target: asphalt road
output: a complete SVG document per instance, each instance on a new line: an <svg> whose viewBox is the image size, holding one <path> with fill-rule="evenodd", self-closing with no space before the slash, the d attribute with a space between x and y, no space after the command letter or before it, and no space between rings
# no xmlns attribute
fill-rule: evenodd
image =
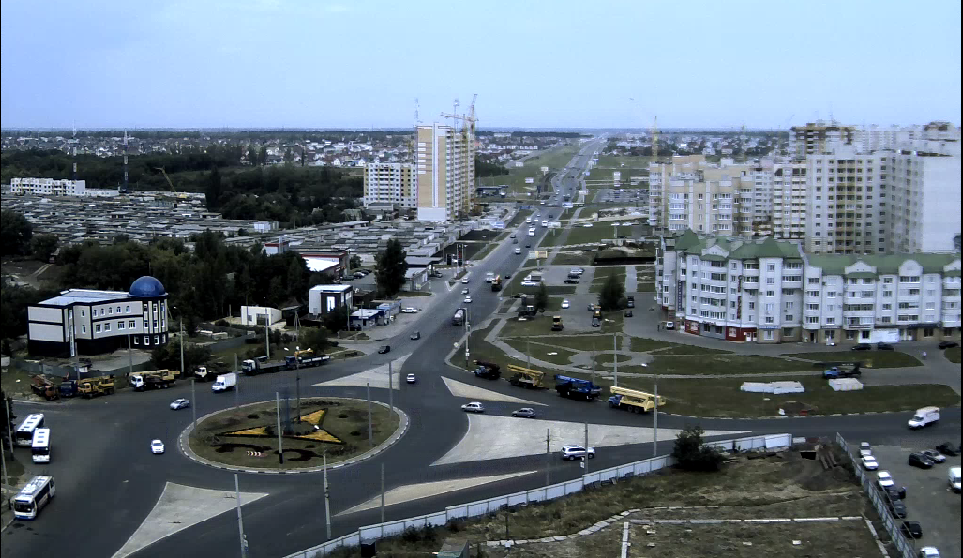
<svg viewBox="0 0 963 558"><path fill-rule="evenodd" d="M15 523L4 531L0 547L4 556L28 557L65 556L100 558L112 555L128 540L154 506L167 481L203 489L234 490L233 474L195 463L174 448L174 439L191 423L191 410L171 411L167 404L178 396L191 398L199 416L240 403L273 399L279 390L294 392L294 371L240 378L238 393L212 394L207 384L198 384L194 397L186 383L164 391L119 394L101 399L16 405L18 416L42 410L53 430L53 460L45 470L57 478L57 497L35 522ZM468 429L468 420L458 408L462 400L451 396L441 380L442 376L549 405L539 409L540 418L603 424L652 426L653 417L613 411L603 402L589 403L561 399L549 392L521 391L502 382L490 382L450 368L442 360L462 338L466 329L451 325L450 318L463 305L460 284L447 293L441 293L415 322L390 342L391 352L300 371L302 394L364 398L364 387L314 388L313 384L363 371L408 353L401 374L416 373L420 383L395 390L393 402L410 416L409 430L395 445L374 458L329 472L333 537L382 520L378 509L342 516L337 514L380 493L384 465L384 488L446 479L537 470L536 474L389 507L385 519L409 517L454 504L540 486L546 482L546 462L551 483L581 475L578 463L532 456L429 467L458 442ZM319 544L326 539L321 474L287 475L239 474L241 491L266 492L270 495L244 507L244 525L252 556L281 556ZM911 413L857 417L815 417L754 420L693 419L660 414L659 427L678 428L697 423L706 429L791 433L796 436L830 436L838 430L850 439L896 445L909 435L920 445L960 439L960 409L945 409L938 427L919 433L907 433L906 422ZM239 556L236 514L225 513L155 543L134 555L139 557L200 556ZM471 322L479 323L496 309L499 299L482 280L486 272L514 273L528 254L515 255L508 241L471 269ZM652 444L636 444L600 452L589 466L596 469L653 456ZM576 179L598 146L591 141L582 148L575 168L558 173L553 187L577 192ZM151 455L148 445L152 438L161 438L169 446L166 455ZM506 403L489 403L488 414L507 415L517 406ZM372 397L388 402L387 389L372 389ZM421 341L408 340L413 330L422 331ZM667 441L656 448L659 454L671 451ZM547 230L538 226L535 240L541 240Z"/></svg>

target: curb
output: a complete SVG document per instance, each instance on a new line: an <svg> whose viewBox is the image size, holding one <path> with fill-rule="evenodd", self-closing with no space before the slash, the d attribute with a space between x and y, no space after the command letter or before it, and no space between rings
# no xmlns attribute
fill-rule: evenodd
<svg viewBox="0 0 963 558"><path fill-rule="evenodd" d="M276 475L316 473L325 470L323 466L303 469L282 471L274 469L247 468L230 466L215 462L199 457L191 450L187 441L190 434L193 430L193 426L188 426L178 437L178 446L182 453L191 460L197 463L218 469L240 473L261 474L272 474ZM400 427L385 442L367 452L346 460L335 463L326 468L332 470L346 467L373 457L393 446L408 430L410 423L408 415L395 405L395 412L399 415ZM198 422L225 411L221 410L199 418ZM358 401L351 398L325 397L329 400L345 400ZM238 406L238 408L265 403L267 401L261 401ZM390 408L388 404L375 400L371 401L386 408Z"/></svg>

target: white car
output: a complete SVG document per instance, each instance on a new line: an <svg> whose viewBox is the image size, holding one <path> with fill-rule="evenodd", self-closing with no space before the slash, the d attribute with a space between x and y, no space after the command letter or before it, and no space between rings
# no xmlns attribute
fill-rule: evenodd
<svg viewBox="0 0 963 558"><path fill-rule="evenodd" d="M860 448L859 452L861 456L871 456L872 454L870 443L864 442L860 443Z"/></svg>
<svg viewBox="0 0 963 558"><path fill-rule="evenodd" d="M408 373L406 377L406 382L409 384L415 384L416 382L416 378L415 374L411 373Z"/></svg>
<svg viewBox="0 0 963 558"><path fill-rule="evenodd" d="M665 329L668 330L672 330L676 327L675 326L674 322L670 321L666 321L668 322L665 322Z"/></svg>
<svg viewBox="0 0 963 558"><path fill-rule="evenodd" d="M417 309L412 307L406 307L401 310L402 313L417 313Z"/></svg>
<svg viewBox="0 0 963 558"><path fill-rule="evenodd" d="M514 249L514 253L517 255L521 254L521 249L517 247Z"/></svg>
<svg viewBox="0 0 963 558"><path fill-rule="evenodd" d="M919 558L940 558L939 550L935 547L931 546L927 546L920 549L918 555Z"/></svg>
<svg viewBox="0 0 963 558"><path fill-rule="evenodd" d="M544 227L548 227L548 222L547 220L543 220L541 223L541 225L544 229Z"/></svg>
<svg viewBox="0 0 963 558"><path fill-rule="evenodd" d="M472 402L462 405L461 408L464 412L482 413L485 411L484 405L480 402Z"/></svg>
<svg viewBox="0 0 963 558"><path fill-rule="evenodd" d="M520 284L527 287L538 286L538 283L534 281L529 280L525 280L520 283Z"/></svg>
<svg viewBox="0 0 963 558"><path fill-rule="evenodd" d="M562 309L566 309L570 308L570 304L568 300L567 299L563 299L561 306Z"/></svg>
<svg viewBox="0 0 963 558"><path fill-rule="evenodd" d="M462 284L467 284L469 283L469 279L466 275L466 277L462 278L461 281Z"/></svg>
<svg viewBox="0 0 963 558"><path fill-rule="evenodd" d="M472 303L472 297L470 296L466 296L463 301L465 303Z"/></svg>
<svg viewBox="0 0 963 558"><path fill-rule="evenodd" d="M165 451L165 447L163 443L159 439L155 439L150 443L151 450L153 454L163 454Z"/></svg>
<svg viewBox="0 0 963 558"><path fill-rule="evenodd" d="M174 400L170 405L171 410L178 410L184 408L190 407L190 401L182 398Z"/></svg>
<svg viewBox="0 0 963 558"><path fill-rule="evenodd" d="M873 455L867 455L862 457L862 465L865 470L878 470L878 463Z"/></svg>
<svg viewBox="0 0 963 558"><path fill-rule="evenodd" d="M589 459L593 459L595 456L595 448L589 447L586 453L586 450L583 446L571 445L567 445L562 447L561 451L563 460L568 460L584 458L587 454Z"/></svg>
<svg viewBox="0 0 963 558"><path fill-rule="evenodd" d="M461 294L464 295L469 295L470 292L468 288L463 288Z"/></svg>
<svg viewBox="0 0 963 558"><path fill-rule="evenodd" d="M582 226L585 228L592 228L594 225L591 223L586 223Z"/></svg>
<svg viewBox="0 0 963 558"><path fill-rule="evenodd" d="M885 488L895 486L895 482L892 476L889 472L885 471L880 471L877 475L877 483L880 488Z"/></svg>

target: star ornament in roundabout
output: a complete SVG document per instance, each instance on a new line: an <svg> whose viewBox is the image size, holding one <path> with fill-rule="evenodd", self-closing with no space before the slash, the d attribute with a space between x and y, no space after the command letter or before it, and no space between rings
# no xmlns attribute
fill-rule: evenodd
<svg viewBox="0 0 963 558"><path fill-rule="evenodd" d="M313 426L313 431L302 433L284 432L281 438L304 440L335 444L344 444L341 439L321 428L326 410L322 409L300 417L300 423ZM262 426L239 430L221 432L220 436L229 436L263 438L278 436L273 422Z"/></svg>

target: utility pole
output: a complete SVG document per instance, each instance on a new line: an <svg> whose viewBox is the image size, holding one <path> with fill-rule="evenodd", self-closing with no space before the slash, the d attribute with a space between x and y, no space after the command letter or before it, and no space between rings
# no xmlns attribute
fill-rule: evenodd
<svg viewBox="0 0 963 558"><path fill-rule="evenodd" d="M327 540L331 540L331 525L329 501L329 494L326 470L326 450L323 454L323 480L324 502L325 510L326 534Z"/></svg>
<svg viewBox="0 0 963 558"><path fill-rule="evenodd" d="M8 423L7 429L8 433L8 440L10 448L12 453L14 447L12 437L12 432L13 428L9 426L10 418L11 416L10 401L8 397L4 402L6 409L6 415Z"/></svg>
<svg viewBox="0 0 963 558"><path fill-rule="evenodd" d="M247 545L248 547L246 536L244 532L240 498L238 480L236 472L234 475L236 498L236 506L240 541L241 553L242 558L247 558Z"/></svg>
<svg viewBox="0 0 963 558"><path fill-rule="evenodd" d="M297 417L297 421L299 425L301 421L300 389L299 361L298 353L299 351L299 346L296 346L295 357L294 359L296 368L296 397Z"/></svg>
<svg viewBox="0 0 963 558"><path fill-rule="evenodd" d="M383 525L385 521L385 480L384 467L384 463L382 460L381 467L381 514L382 532L383 530Z"/></svg>
<svg viewBox="0 0 963 558"><path fill-rule="evenodd" d="M588 428L588 424L587 419L584 424L585 452L586 452L584 458L585 470L584 474L588 476L589 470L588 466L589 454L589 447Z"/></svg>
<svg viewBox="0 0 963 558"><path fill-rule="evenodd" d="M546 486L550 486L550 469L551 465L550 442L550 429L547 429L546 442Z"/></svg>
<svg viewBox="0 0 963 558"><path fill-rule="evenodd" d="M655 402L653 414L653 458L657 456L657 443L658 421L657 423L658 415L658 375L655 375L654 396L654 402Z"/></svg>
<svg viewBox="0 0 963 558"><path fill-rule="evenodd" d="M127 335L128 347L128 379L132 373L132 357L131 338L130 334ZM79 376L80 376L78 371L78 384L79 382ZM183 364L182 367L183 369Z"/></svg>
<svg viewBox="0 0 963 558"><path fill-rule="evenodd" d="M389 391L389 404L392 415L394 414L393 399L393 382L392 361L389 361L388 366Z"/></svg>
<svg viewBox="0 0 963 558"><path fill-rule="evenodd" d="M190 406L192 410L192 431L196 426L196 403L195 382L195 378L191 377L191 398L192 402Z"/></svg>
<svg viewBox="0 0 963 558"><path fill-rule="evenodd" d="M235 409L238 407L239 387L238 385L235 385L234 393L235 405L234 404ZM238 371L237 360L237 353L234 353L234 362L233 371L236 375ZM235 383L237 383L236 381L235 379Z"/></svg>
<svg viewBox="0 0 963 558"><path fill-rule="evenodd" d="M6 465L5 456L5 451L2 447L2 443L0 443L0 461L2 464L3 482L5 486L9 486L9 479Z"/></svg>
<svg viewBox="0 0 963 558"><path fill-rule="evenodd" d="M280 403L279 392L276 392L277 416L278 445L278 466L280 471L281 466L283 463L282 438L281 422L280 415Z"/></svg>
<svg viewBox="0 0 963 558"><path fill-rule="evenodd" d="M530 337L526 337L526 342L527 364L527 368L531 370L531 356L530 341Z"/></svg>
<svg viewBox="0 0 963 558"><path fill-rule="evenodd" d="M370 391L370 381L367 385L367 398L368 420L368 430L369 448L373 447L372 422L372 413Z"/></svg>
<svg viewBox="0 0 963 558"><path fill-rule="evenodd" d="M618 384L618 357L617 350L618 352L617 343L617 334L613 333L614 369L614 384L617 388Z"/></svg>
<svg viewBox="0 0 963 558"><path fill-rule="evenodd" d="M270 321L267 315L265 317L265 326L266 348L266 359L269 360L270 358L270 337L269 326L268 322Z"/></svg>
<svg viewBox="0 0 963 558"><path fill-rule="evenodd" d="M180 347L180 367L181 377L184 378L184 341L183 318L183 311L179 317L180 325L179 343Z"/></svg>

